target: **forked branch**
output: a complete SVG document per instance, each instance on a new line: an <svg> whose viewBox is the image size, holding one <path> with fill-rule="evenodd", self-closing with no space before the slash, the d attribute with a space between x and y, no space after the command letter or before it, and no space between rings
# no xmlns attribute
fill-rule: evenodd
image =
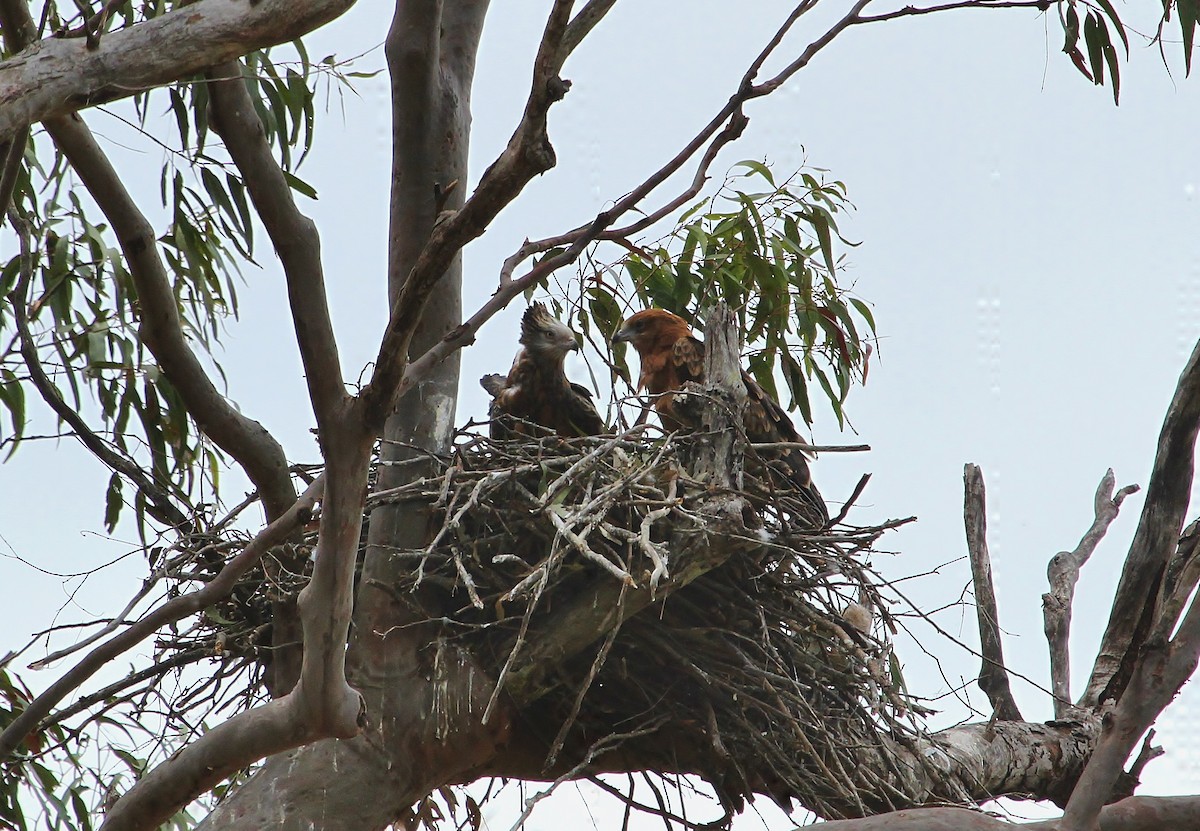
<svg viewBox="0 0 1200 831"><path fill-rule="evenodd" d="M1075 586L1082 568L1090 558L1112 522L1116 517L1125 498L1140 489L1136 484L1126 485L1114 494L1115 478L1113 471L1108 469L1096 491L1094 503L1094 521L1073 552L1062 551L1052 557L1047 570L1050 591L1042 595L1044 627L1049 649L1051 678L1055 718L1062 719L1069 717L1073 708L1070 690L1069 638Z"/></svg>

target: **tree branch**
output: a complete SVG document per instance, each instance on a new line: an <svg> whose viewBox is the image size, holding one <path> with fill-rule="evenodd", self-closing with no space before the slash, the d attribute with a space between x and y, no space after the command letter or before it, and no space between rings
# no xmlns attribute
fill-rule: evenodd
<svg viewBox="0 0 1200 831"><path fill-rule="evenodd" d="M1200 347L1198 343L1182 373L1159 436L1157 451L1139 523L1122 571L1109 619L1088 685L1079 703L1080 707L1091 708L1105 700L1119 699L1132 671L1138 652L1157 618L1160 589L1169 560L1180 537L1193 479L1195 444L1200 425Z"/></svg>
<svg viewBox="0 0 1200 831"><path fill-rule="evenodd" d="M966 9L1009 8L1032 8L1045 12L1053 5L1053 0L962 0L962 2L955 2L927 7L916 7L909 5L895 11L874 15L858 17L856 24L874 23L903 17L923 15L946 11Z"/></svg>
<svg viewBox="0 0 1200 831"><path fill-rule="evenodd" d="M1042 595L1044 628L1049 648L1051 677L1055 719L1069 718L1073 708L1070 690L1069 638L1075 586L1082 568L1087 562L1117 514L1124 499L1139 490L1138 485L1127 485L1114 494L1115 478L1113 471L1109 468L1098 487L1094 501L1094 521L1073 551L1056 553L1048 565L1047 576L1051 591Z"/></svg>
<svg viewBox="0 0 1200 831"><path fill-rule="evenodd" d="M980 811L958 808L925 808L907 810L860 819L842 820L819 823L795 831L814 829L821 831L1015 831L1065 831L1061 818L1022 824L1017 824ZM1200 796L1177 796L1173 797L1131 797L1104 807L1099 816L1099 831L1190 831L1200 825Z"/></svg>
<svg viewBox="0 0 1200 831"><path fill-rule="evenodd" d="M982 664L978 680L979 687L987 694L996 718L1006 721L1020 721L1022 717L1011 691L1003 654L996 599L986 538L986 517L985 488L981 470L976 464L966 464L964 471L964 519L975 594L982 658Z"/></svg>
<svg viewBox="0 0 1200 831"><path fill-rule="evenodd" d="M1115 787L1124 774L1123 765L1141 737L1194 673L1200 660L1200 599L1194 596L1173 640L1167 641L1155 635L1142 646L1127 685L1115 707L1105 716L1102 733L1090 760L1074 789L1065 811L1062 826L1063 831L1091 831L1103 805L1113 797Z"/></svg>
<svg viewBox="0 0 1200 831"><path fill-rule="evenodd" d="M35 48L20 52L0 65L0 141L10 140L27 125L67 115L83 108L123 98L187 77L211 66L243 56L253 50L291 41L340 16L353 5L353 0L261 0L250 4L240 0L205 0L201 3L181 4L155 18L106 35L95 49L82 39L46 39Z"/></svg>
<svg viewBox="0 0 1200 831"><path fill-rule="evenodd" d="M584 7L577 12L571 20L565 32L562 43L564 61L597 25L615 4L617 0L588 0Z"/></svg>
<svg viewBox="0 0 1200 831"><path fill-rule="evenodd" d="M290 692L263 705L240 713L210 730L143 776L112 808L102 828L106 831L123 831L158 826L179 809L226 778L260 759L322 738L353 738L363 725L364 705L362 698L345 679L346 644L352 608L355 561L361 529L363 492L371 442L365 440L356 453L327 459L326 472L307 491L322 501L321 523L312 578L300 593L299 604L305 648L298 681ZM286 528L275 542L287 536L293 528ZM225 577L226 567L213 582Z"/></svg>
<svg viewBox="0 0 1200 831"><path fill-rule="evenodd" d="M321 258L319 233L313 221L298 210L290 187L267 142L265 132L245 84L240 62L227 62L208 71L214 125L241 174L258 216L262 221L284 269L295 332L317 424L323 434L337 422L348 399L329 312Z"/></svg>
<svg viewBox="0 0 1200 831"><path fill-rule="evenodd" d="M562 40L572 4L569 0L556 0L547 21L534 65L532 88L521 121L504 151L483 174L476 189L460 210L439 217L422 251L404 280L403 285L393 304L390 319L382 341L371 380L359 397L359 407L367 424L380 426L398 399L399 384L405 372L409 344L420 321L425 302L464 244L481 235L494 217L518 195L533 177L550 169L556 162L547 132L547 114L551 105L562 98L568 86L557 75L563 59Z"/></svg>
<svg viewBox="0 0 1200 831"><path fill-rule="evenodd" d="M295 710L297 702L293 693L236 715L206 731L201 737L186 745L167 761L155 767L137 781L110 809L101 827L101 831L137 831L159 827L183 806L227 778L264 757L324 736Z"/></svg>
<svg viewBox="0 0 1200 831"><path fill-rule="evenodd" d="M256 564L266 551L285 540L295 529L303 526L311 516L313 506L321 497L324 479L317 479L290 508L257 534L212 580L196 591L173 598L92 651L33 700L9 725L0 736L0 759L6 759L21 742L63 698L82 684L103 666L141 642L162 627L201 611L229 594L240 577Z"/></svg>

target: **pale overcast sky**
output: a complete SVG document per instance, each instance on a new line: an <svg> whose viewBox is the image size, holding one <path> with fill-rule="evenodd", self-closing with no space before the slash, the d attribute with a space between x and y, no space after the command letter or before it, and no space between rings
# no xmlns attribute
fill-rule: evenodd
<svg viewBox="0 0 1200 831"><path fill-rule="evenodd" d="M1108 466L1119 482L1146 484L1161 421L1178 375L1200 332L1200 244L1194 141L1200 133L1200 81L1184 79L1176 43L1167 43L1173 78L1153 47L1134 37L1132 60L1123 68L1122 104L1114 108L1109 88L1092 87L1062 55L1059 23L1030 12L993 9L898 21L848 31L775 96L749 105L750 130L713 168L718 174L742 158L764 159L783 174L807 162L846 183L857 210L841 224L847 238L863 242L848 255L856 293L873 304L881 338L867 387L853 391L846 409L857 433L843 433L825 412L814 429L816 443L870 443L870 455L825 454L813 472L830 502L844 500L863 471L874 477L852 518L863 523L916 514L920 520L887 538L875 565L892 578L943 568L906 586L914 600L933 607L952 602L969 581L962 527L962 464L980 463L988 485L990 544L1009 662L1020 675L1049 684L1040 599L1048 557L1074 547L1091 522L1093 492ZM501 263L522 241L579 226L661 164L727 100L744 68L790 7L769 1L632 3L618 6L565 66L573 89L550 114L550 133L560 160L465 255L468 310L493 290ZM359 80L358 95L332 100L302 174L321 195L306 207L319 224L343 362L350 379L372 357L385 316L384 283L389 147L386 79ZM1 653L52 622L68 595L61 579L38 573L9 556L14 553L58 572L82 571L129 550L129 544L101 542L104 472L68 443L23 448L0 474L0 583L27 600L0 608ZM311 419L275 264L246 269L242 321L231 327L226 362L232 398L279 435L296 460L312 460ZM473 178L477 176L511 135L527 90L532 52L548 3L494 1L474 85ZM1132 497L1082 577L1076 600L1073 647L1077 688L1087 673L1142 498ZM1147 768L1145 793L1200 790L1195 691L1188 688L1159 724L1168 755ZM366 54L354 69L380 69L389 3L363 0L343 19L309 40L310 56ZM491 323L464 356L459 421L486 411L478 376L507 369L516 341L517 306ZM88 614L115 614L141 577L142 559L138 556L86 583L76 600ZM911 644L900 645L910 688L930 696L946 690L933 665ZM978 661L923 630L924 647L941 656L952 681L977 673ZM1018 679L1015 692L1027 718L1051 718L1049 696ZM973 616L949 611L941 624L973 645L977 639ZM1157 3L1141 0L1129 17L1151 31ZM950 725L965 713L950 699L934 726ZM817 32L810 24L789 41L794 56ZM87 120L102 133L117 130L112 119L93 111ZM580 381L588 376L582 357L567 370ZM529 827L562 827L535 814ZM59 621L80 619L81 609L67 607Z"/></svg>

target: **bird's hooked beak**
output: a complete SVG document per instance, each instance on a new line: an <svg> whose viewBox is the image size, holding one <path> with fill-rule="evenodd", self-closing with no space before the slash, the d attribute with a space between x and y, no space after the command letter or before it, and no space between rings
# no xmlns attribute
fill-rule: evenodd
<svg viewBox="0 0 1200 831"><path fill-rule="evenodd" d="M626 342L631 342L633 334L628 325L624 325L613 335L611 339L613 343Z"/></svg>

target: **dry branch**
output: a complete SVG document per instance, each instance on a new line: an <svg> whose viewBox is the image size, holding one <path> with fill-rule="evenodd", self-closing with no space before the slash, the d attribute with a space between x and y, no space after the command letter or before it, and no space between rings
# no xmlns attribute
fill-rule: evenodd
<svg viewBox="0 0 1200 831"><path fill-rule="evenodd" d="M33 700L9 725L0 736L0 759L7 758L63 698L75 690L103 666L141 642L162 627L193 615L229 594L242 576L272 547L282 542L309 519L315 503L322 496L323 480L318 480L281 516L264 529L208 583L201 589L173 598L92 651Z"/></svg>
<svg viewBox="0 0 1200 831"><path fill-rule="evenodd" d="M1158 618L1161 585L1182 530L1192 487L1196 438L1200 427L1200 344L1196 345L1182 373L1159 436L1157 450L1139 523L1125 561L1106 629L1087 687L1079 702L1082 707L1094 707L1106 700L1120 699L1144 642Z"/></svg>
<svg viewBox="0 0 1200 831"><path fill-rule="evenodd" d="M1018 721L1023 719L1012 694L1003 653L998 611L986 538L986 508L984 483L981 470L976 464L966 464L964 471L964 521L976 601L976 608L983 662L978 679L979 686L987 695L992 705L995 718L1007 721Z"/></svg>
<svg viewBox="0 0 1200 831"><path fill-rule="evenodd" d="M1093 523L1072 552L1060 552L1051 559L1047 571L1050 592L1042 595L1044 628L1049 648L1051 678L1055 718L1060 719L1067 718L1073 710L1070 689L1069 639L1075 586L1082 568L1087 562L1117 514L1124 499L1139 489L1137 485L1127 485L1114 494L1115 478L1113 471L1109 468L1098 487L1094 501L1095 517Z"/></svg>

